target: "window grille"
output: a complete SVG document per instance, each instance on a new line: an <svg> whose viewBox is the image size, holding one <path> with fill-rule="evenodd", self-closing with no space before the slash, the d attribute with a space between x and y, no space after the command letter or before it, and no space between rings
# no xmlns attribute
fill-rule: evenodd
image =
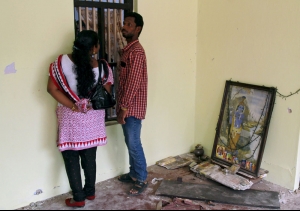
<svg viewBox="0 0 300 211"><path fill-rule="evenodd" d="M126 41L123 37L121 32L122 24L124 19L124 15L128 12L133 11L133 0L74 0L74 9L75 31L75 35L79 32L83 30L93 30L97 32L99 36L100 44L100 49L96 57L98 59L106 59L110 65L113 71L115 83L112 87L113 94L116 96L116 92L118 79L118 73L120 57L119 53L121 49L125 48ZM115 108L106 109L106 122L112 121L116 121L116 112Z"/></svg>

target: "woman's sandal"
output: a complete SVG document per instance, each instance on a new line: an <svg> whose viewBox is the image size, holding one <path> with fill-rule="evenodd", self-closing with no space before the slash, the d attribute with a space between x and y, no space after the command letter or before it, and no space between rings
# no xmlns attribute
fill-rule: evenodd
<svg viewBox="0 0 300 211"><path fill-rule="evenodd" d="M131 177L129 174L124 174L118 177L118 179L119 181L127 183L134 183L135 182Z"/></svg>
<svg viewBox="0 0 300 211"><path fill-rule="evenodd" d="M145 182L135 181L135 182L131 189L130 190L129 195L134 196L139 195L145 190L148 185L147 181L145 184ZM132 193L133 192L135 193Z"/></svg>

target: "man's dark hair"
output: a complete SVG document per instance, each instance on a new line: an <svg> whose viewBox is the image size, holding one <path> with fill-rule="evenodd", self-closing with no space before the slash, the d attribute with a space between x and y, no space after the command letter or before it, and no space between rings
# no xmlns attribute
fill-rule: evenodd
<svg viewBox="0 0 300 211"><path fill-rule="evenodd" d="M139 26L141 27L141 31L139 32L139 36L143 28L144 23L143 18L141 15L135 12L130 12L126 14L125 17L125 18L128 17L133 17L135 18L135 22L137 27Z"/></svg>

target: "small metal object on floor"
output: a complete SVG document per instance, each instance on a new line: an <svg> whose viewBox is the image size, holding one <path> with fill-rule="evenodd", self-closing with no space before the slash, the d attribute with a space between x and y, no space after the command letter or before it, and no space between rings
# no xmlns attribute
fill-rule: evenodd
<svg viewBox="0 0 300 211"><path fill-rule="evenodd" d="M182 182L182 177L178 177L177 180L178 183L182 183L183 181Z"/></svg>
<svg viewBox="0 0 300 211"><path fill-rule="evenodd" d="M214 203L210 201L206 201L206 205L207 204L211 206L215 206L215 204Z"/></svg>
<svg viewBox="0 0 300 211"><path fill-rule="evenodd" d="M162 178L153 178L151 182L153 184L157 184L159 182L157 181L162 181L164 179Z"/></svg>

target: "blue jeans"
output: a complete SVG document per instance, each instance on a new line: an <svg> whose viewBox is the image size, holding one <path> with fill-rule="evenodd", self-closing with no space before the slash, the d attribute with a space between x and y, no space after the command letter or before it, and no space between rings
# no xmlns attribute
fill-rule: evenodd
<svg viewBox="0 0 300 211"><path fill-rule="evenodd" d="M143 182L147 179L148 172L147 171L147 166L145 157L142 145L140 136L141 134L142 120L138 119L134 117L129 117L124 119L126 123L122 126L126 144L128 149L129 154L129 158L130 170L129 175L133 178L137 179L138 181Z"/></svg>

